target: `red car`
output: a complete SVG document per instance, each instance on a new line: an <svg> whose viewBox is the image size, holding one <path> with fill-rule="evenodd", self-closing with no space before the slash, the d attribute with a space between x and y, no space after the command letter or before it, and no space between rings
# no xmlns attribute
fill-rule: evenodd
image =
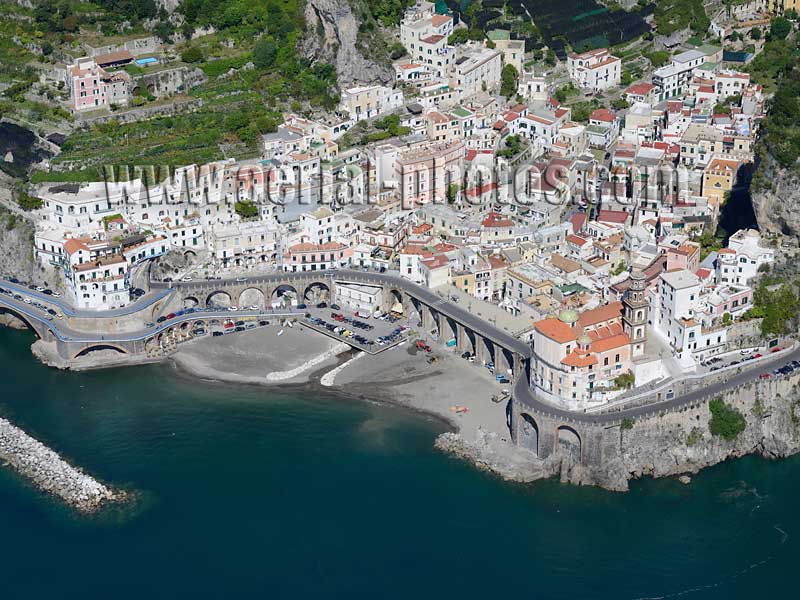
<svg viewBox="0 0 800 600"><path fill-rule="evenodd" d="M768 379L772 378L772 374L770 373L762 373L760 376L761 379Z"/></svg>
<svg viewBox="0 0 800 600"><path fill-rule="evenodd" d="M762 358L762 354L758 353L754 355L753 358L756 359Z"/></svg>
<svg viewBox="0 0 800 600"><path fill-rule="evenodd" d="M167 320L175 319L176 315L175 313L169 313L166 317Z"/></svg>

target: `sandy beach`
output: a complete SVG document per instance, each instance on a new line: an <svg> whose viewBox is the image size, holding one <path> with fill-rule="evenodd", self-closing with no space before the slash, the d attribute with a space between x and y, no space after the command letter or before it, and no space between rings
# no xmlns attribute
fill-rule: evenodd
<svg viewBox="0 0 800 600"><path fill-rule="evenodd" d="M337 355L349 350L348 346L297 324L290 328L274 324L269 326L217 337L204 336L183 344L171 358L178 367L197 377L229 382L267 385L308 382L311 373L337 365Z"/></svg>
<svg viewBox="0 0 800 600"><path fill-rule="evenodd" d="M332 391L363 400L392 403L432 415L449 423L454 431L442 434L437 440L436 447L469 460L478 466L508 479L527 481L542 477L540 461L511 442L506 420L506 402L493 402L491 397L512 386L496 382L493 374L481 365L464 360L455 351L436 346L433 353L419 352L410 340L376 355L350 353L347 346L315 331L298 325L283 329L283 334L278 336L281 326L273 326L217 337L205 337L183 344L171 358L179 368L193 376L227 382L263 385L294 384L321 385ZM464 412L454 412L455 407L467 408ZM433 355L437 362L427 362Z"/></svg>

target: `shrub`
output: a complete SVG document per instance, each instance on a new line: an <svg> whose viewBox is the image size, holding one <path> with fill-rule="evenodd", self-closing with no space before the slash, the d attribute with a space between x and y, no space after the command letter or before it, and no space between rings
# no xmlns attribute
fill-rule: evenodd
<svg viewBox="0 0 800 600"><path fill-rule="evenodd" d="M709 409L712 415L709 424L709 429L712 435L718 436L728 440L734 440L746 427L746 421L743 415L737 410L724 403L721 398L717 398L709 402Z"/></svg>
<svg viewBox="0 0 800 600"><path fill-rule="evenodd" d="M258 206L254 202L250 201L237 201L234 207L236 212L240 217L245 218L253 218L258 216L259 212Z"/></svg>
<svg viewBox="0 0 800 600"><path fill-rule="evenodd" d="M620 426L622 430L629 430L633 428L634 424L634 423L633 419L627 417L622 420L622 421Z"/></svg>
<svg viewBox="0 0 800 600"><path fill-rule="evenodd" d="M183 51L181 54L181 61L188 63L194 63L199 62L203 60L203 54L200 48L195 46L191 46Z"/></svg>

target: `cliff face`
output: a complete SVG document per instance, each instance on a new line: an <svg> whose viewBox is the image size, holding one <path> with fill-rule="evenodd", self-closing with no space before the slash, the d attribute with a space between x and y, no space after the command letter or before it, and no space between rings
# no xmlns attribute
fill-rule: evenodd
<svg viewBox="0 0 800 600"><path fill-rule="evenodd" d="M731 391L722 396L724 402L740 411L746 417L746 429L731 441L712 435L709 430L710 413L707 402L677 412L635 421L631 429L609 428L602 433L601 465L579 464L575 457L565 453L555 453L543 460L524 448L514 447L489 437L468 445L458 434L444 433L437 441L437 447L471 461L480 468L493 472L508 480L527 482L555 476L563 482L579 485L593 485L614 491L627 491L630 480L646 476L661 478L695 473L706 467L749 454L758 454L766 458L783 458L800 452L800 374L788 379L760 381Z"/></svg>
<svg viewBox="0 0 800 600"><path fill-rule="evenodd" d="M795 172L781 167L768 151L761 154L752 188L752 201L758 224L761 230L768 233L778 233L800 239L800 179Z"/></svg>
<svg viewBox="0 0 800 600"><path fill-rule="evenodd" d="M359 49L359 18L354 14L349 2L345 0L307 0L305 9L306 31L300 46L301 54L310 59L329 63L335 65L340 87L345 87L355 84L386 84L393 81L393 73L390 65L364 56L365 52Z"/></svg>

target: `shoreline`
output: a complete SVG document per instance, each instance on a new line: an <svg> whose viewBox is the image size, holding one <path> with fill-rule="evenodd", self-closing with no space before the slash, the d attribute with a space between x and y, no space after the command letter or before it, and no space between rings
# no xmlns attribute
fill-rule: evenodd
<svg viewBox="0 0 800 600"><path fill-rule="evenodd" d="M793 403L800 402L800 394L792 386L800 383L800 376L768 382L768 389L755 392L767 384L749 384L726 393L724 400L746 416L747 429L731 441L710 434L708 402L699 402L677 413L657 414L635 420L633 428L608 437L603 464L593 465L556 450L544 459L524 444L511 441L504 404L490 404L488 396L499 387L486 371L461 359L447 349L437 348L433 354L419 353L409 344L394 347L376 355L363 355L319 345L336 343L310 329L296 327L281 337L281 343L253 345L260 337L246 334L214 338L230 346L221 354L213 342L197 340L201 360L222 361L228 369L205 368L197 361L176 359L178 353L163 359L185 377L233 385L257 385L261 387L295 387L337 395L342 398L395 405L438 420L449 429L436 437L433 447L509 481L525 483L557 476L563 483L597 486L611 491L628 491L630 481L648 475L654 478L674 478L684 483L703 468L752 453L768 458L782 458L800 452L800 427L794 427ZM271 367L276 376L266 377L263 361L278 356L281 368ZM458 404L468 410L455 413ZM323 379L331 380L332 385L323 385ZM440 362L425 360L436 356ZM107 366L127 366L116 363Z"/></svg>

